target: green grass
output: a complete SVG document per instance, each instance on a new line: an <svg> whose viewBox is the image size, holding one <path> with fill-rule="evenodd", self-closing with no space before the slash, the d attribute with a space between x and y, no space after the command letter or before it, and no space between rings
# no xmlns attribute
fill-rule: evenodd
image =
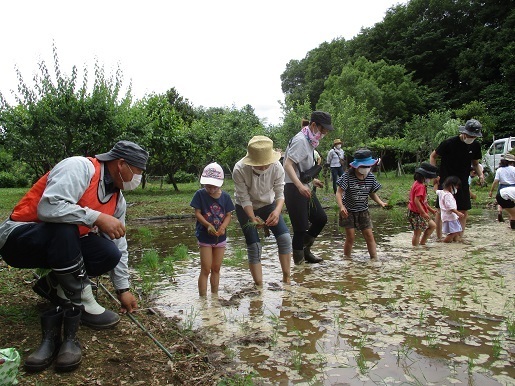
<svg viewBox="0 0 515 386"><path fill-rule="evenodd" d="M162 189L159 182L147 183L145 190L140 187L133 191L123 192L128 203L127 220L162 216L179 215L188 215L193 216L194 211L189 205L194 194L200 187L199 182L178 184L179 191L174 191L172 184L164 184ZM398 177L392 172L388 172L388 177L383 173L377 178L382 185L382 189L378 191L380 197L394 207L403 208L407 205L409 191L413 182L413 175L405 175ZM7 218L15 205L28 189L24 188L2 188L0 192L0 218ZM495 198L488 198L489 186L482 187L473 184L472 189L478 198L472 202L473 210L494 203ZM337 210L336 203L332 189L330 185L326 189L317 189L317 194L323 206L328 206ZM222 189L234 197L234 182L230 179L225 179ZM428 193L430 205L434 205L435 194L430 188ZM392 213L392 216L404 216L404 211L400 213ZM376 205L373 201L369 201L371 206Z"/></svg>

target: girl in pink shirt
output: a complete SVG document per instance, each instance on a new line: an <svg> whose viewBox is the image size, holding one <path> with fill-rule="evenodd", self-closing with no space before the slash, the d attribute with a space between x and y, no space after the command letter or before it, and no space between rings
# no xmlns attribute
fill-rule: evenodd
<svg viewBox="0 0 515 386"><path fill-rule="evenodd" d="M459 178L455 176L448 176L443 183L443 190L436 190L438 186L438 182L435 179L435 184L434 188L438 197L441 214L442 224L442 232L448 235L441 241L448 243L455 241L461 241L461 235L462 227L459 219L465 215L457 210L457 204L454 196L461 184L461 182Z"/></svg>

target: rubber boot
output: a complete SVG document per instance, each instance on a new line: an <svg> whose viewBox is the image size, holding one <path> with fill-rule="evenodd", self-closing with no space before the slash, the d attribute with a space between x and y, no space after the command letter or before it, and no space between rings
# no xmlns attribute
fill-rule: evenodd
<svg viewBox="0 0 515 386"><path fill-rule="evenodd" d="M45 312L40 316L42 333L42 338L40 346L32 353L29 356L24 363L25 369L30 372L36 372L44 370L52 363L58 352L61 344L61 330L64 312L62 308L57 307Z"/></svg>
<svg viewBox="0 0 515 386"><path fill-rule="evenodd" d="M71 371L77 368L81 362L82 356L81 347L76 335L79 328L81 317L81 310L73 307L72 309L68 309L64 312L63 323L63 341L59 350L55 364L55 370L59 372Z"/></svg>
<svg viewBox="0 0 515 386"><path fill-rule="evenodd" d="M305 260L304 255L304 251L302 250L293 250L292 252L293 258L295 265L299 265L303 263Z"/></svg>
<svg viewBox="0 0 515 386"><path fill-rule="evenodd" d="M45 275L40 277L32 288L39 295L44 298L48 300L55 306L59 306L64 308L68 308L72 307L72 303L65 295L61 287L58 282L57 278L54 272L52 271Z"/></svg>
<svg viewBox="0 0 515 386"><path fill-rule="evenodd" d="M81 320L83 324L94 329L105 329L113 327L120 321L119 315L99 305L94 298L92 290L91 282L86 273L82 256L79 255L72 265L66 268L58 269L53 269L57 279L63 290L66 297L71 300L73 306L81 309Z"/></svg>
<svg viewBox="0 0 515 386"><path fill-rule="evenodd" d="M512 230L515 230L515 220L510 220L510 226Z"/></svg>
<svg viewBox="0 0 515 386"><path fill-rule="evenodd" d="M308 234L306 234L304 238L304 255L306 263L319 263L323 261L323 259L319 257L317 257L310 251L311 247L314 243L315 237L312 236Z"/></svg>

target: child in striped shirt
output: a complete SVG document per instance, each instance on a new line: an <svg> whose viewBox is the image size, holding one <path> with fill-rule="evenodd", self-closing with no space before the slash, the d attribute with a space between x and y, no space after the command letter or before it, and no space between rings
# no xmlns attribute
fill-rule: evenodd
<svg viewBox="0 0 515 386"><path fill-rule="evenodd" d="M346 237L344 247L344 256L350 258L352 249L354 242L356 229L360 230L365 239L370 257L373 259L377 258L376 245L372 229L373 227L368 208L368 199L369 195L377 204L384 208L387 204L380 199L376 192L381 188L381 185L376 179L374 175L370 173L371 167L377 164L378 160L373 158L371 150L365 149L360 149L355 152L354 157L354 161L350 163L350 167L337 181L337 185L336 200L340 210L341 226L345 227Z"/></svg>

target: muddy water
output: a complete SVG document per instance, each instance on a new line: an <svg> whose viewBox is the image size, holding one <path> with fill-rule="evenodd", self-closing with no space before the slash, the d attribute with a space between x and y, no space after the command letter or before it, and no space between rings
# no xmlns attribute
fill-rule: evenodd
<svg viewBox="0 0 515 386"><path fill-rule="evenodd" d="M316 242L316 253L324 258L324 264L292 266L292 285L284 285L280 282L281 274L274 238L264 240L263 257L264 286L261 290L253 288L246 261L235 266L222 265L219 295L200 299L197 292L199 258L193 233L194 221L152 224L132 224L132 228L142 226L151 228L153 239L144 241L130 240L135 257L147 248L156 248L161 256L168 255L179 242L189 247L191 259L176 263L177 274L174 281L166 280L160 283L155 306L165 315L181 318L184 328L200 329L208 341L218 346L225 355L233 356L241 371L254 371L263 384L286 385L303 384L326 385L402 384L423 385L430 384L515 385L515 234L506 223L496 223L492 210L473 214L471 225L466 231L466 244L446 244L430 241L427 247L411 248L411 234L403 223L396 226L387 212L372 212L378 249L378 261L370 261L363 238L357 236L352 259L343 259L343 238L333 218ZM231 231L226 254L227 259L244 252L244 240L236 225Z"/></svg>

